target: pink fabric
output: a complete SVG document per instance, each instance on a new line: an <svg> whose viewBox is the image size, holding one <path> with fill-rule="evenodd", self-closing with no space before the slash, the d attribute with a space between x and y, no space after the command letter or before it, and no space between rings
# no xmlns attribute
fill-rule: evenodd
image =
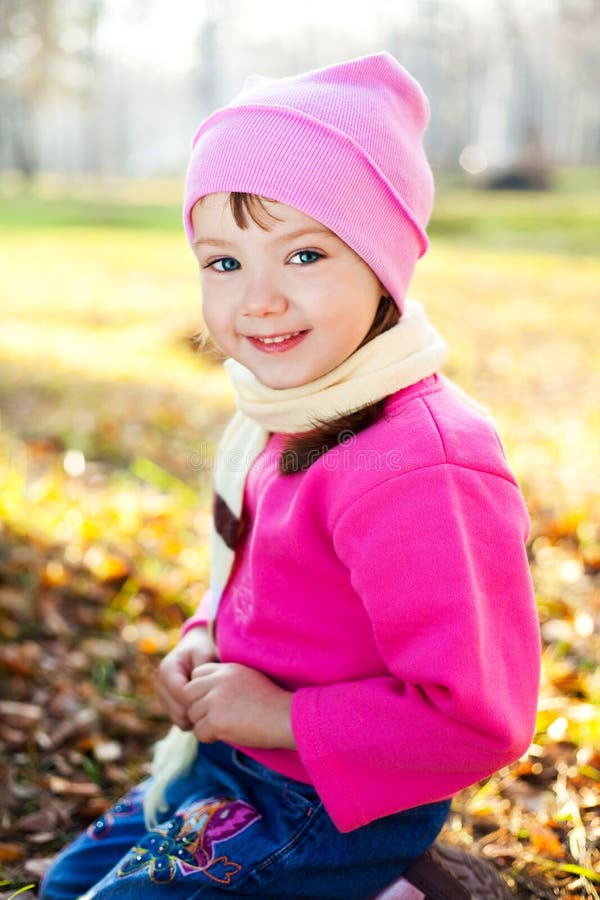
<svg viewBox="0 0 600 900"><path fill-rule="evenodd" d="M203 122L196 133L185 184L184 222L190 242L194 239L190 211L199 198L212 193L236 191L255 193L299 209L324 224L355 250L377 275L401 309L416 261L429 246L425 231L433 205L433 180L422 142L430 110L421 87L391 55L381 53L291 77L275 79L252 75L237 98ZM365 227L365 210L372 214L373 227Z"/></svg>
<svg viewBox="0 0 600 900"><path fill-rule="evenodd" d="M388 398L387 417L324 455L307 472L282 478L276 466L283 439L276 434L249 473L245 497L251 525L221 603L215 631L221 659L256 667L293 692L292 724L299 751L242 749L257 760L289 776L314 784L336 825L344 832L403 809L445 798L518 758L528 747L534 729L539 673L539 633L524 543L530 526L524 504L492 426L457 396L442 379L433 376Z"/></svg>

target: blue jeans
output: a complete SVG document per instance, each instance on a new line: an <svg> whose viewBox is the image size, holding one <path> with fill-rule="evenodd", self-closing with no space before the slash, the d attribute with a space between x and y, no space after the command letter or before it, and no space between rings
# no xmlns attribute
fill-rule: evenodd
<svg viewBox="0 0 600 900"><path fill-rule="evenodd" d="M81 835L57 857L41 885L41 900L101 900L119 898L130 900L194 900L198 898L251 897L293 900L304 898L365 900L390 883L435 840L448 814L449 800L424 806L377 820L352 832L340 834L323 807L313 787L282 776L224 744L200 745L197 760L189 774L174 781L167 791L169 810L164 821L150 831L145 828L142 805L144 784L136 788Z"/></svg>

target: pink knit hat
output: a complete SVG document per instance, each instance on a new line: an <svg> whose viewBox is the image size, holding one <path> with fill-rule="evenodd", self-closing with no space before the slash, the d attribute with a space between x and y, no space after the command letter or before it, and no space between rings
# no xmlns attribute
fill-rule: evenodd
<svg viewBox="0 0 600 900"><path fill-rule="evenodd" d="M203 122L194 136L184 192L184 222L189 241L193 240L191 209L200 198L211 193L240 191L256 194L297 208L333 231L369 265L401 309L416 262L429 246L425 231L433 203L433 177L421 143L429 114L429 104L419 84L386 52L294 76L277 79L255 76L248 77L240 94L227 106L215 112Z"/></svg>

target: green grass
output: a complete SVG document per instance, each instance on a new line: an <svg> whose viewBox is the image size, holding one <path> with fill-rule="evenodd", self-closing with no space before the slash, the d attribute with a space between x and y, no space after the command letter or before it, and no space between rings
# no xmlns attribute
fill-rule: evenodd
<svg viewBox="0 0 600 900"><path fill-rule="evenodd" d="M436 201L430 231L432 242L441 237L446 240L493 250L514 249L538 252L578 255L597 255L600 226L600 170L596 167L557 170L551 179L552 189L548 191L484 191L470 187L465 176L439 177Z"/></svg>
<svg viewBox="0 0 600 900"><path fill-rule="evenodd" d="M429 231L432 242L438 238L490 249L518 249L536 252L578 255L593 255L597 252L600 229L600 189L592 193L572 192L484 192L464 189L448 192L440 191Z"/></svg>
<svg viewBox="0 0 600 900"><path fill-rule="evenodd" d="M28 191L24 191L8 201L4 198L0 203L0 226L1 230L58 229L83 228L95 229L101 227L123 229L171 232L181 229L180 211L178 205L166 206L155 204L132 204L128 205L99 198L88 200L82 200L68 196L51 199L37 197Z"/></svg>
<svg viewBox="0 0 600 900"><path fill-rule="evenodd" d="M70 179L49 175L40 175L31 183L25 182L13 175L5 175L0 180L0 230L12 230L89 228L93 230L99 227L119 230L170 231L181 231L180 193L181 180L145 181L78 177Z"/></svg>

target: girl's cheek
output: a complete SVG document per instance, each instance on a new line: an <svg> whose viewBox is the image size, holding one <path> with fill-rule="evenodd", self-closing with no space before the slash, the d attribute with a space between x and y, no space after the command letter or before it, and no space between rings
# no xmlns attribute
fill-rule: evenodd
<svg viewBox="0 0 600 900"><path fill-rule="evenodd" d="M213 307L209 306L203 307L203 318L205 327L214 342L223 350L225 349L223 345L231 334L233 330L231 323L228 323L221 310L220 312Z"/></svg>
<svg viewBox="0 0 600 900"><path fill-rule="evenodd" d="M202 315L205 322L207 326L215 320L216 311L215 304L211 302L209 298L203 292L201 305L202 311Z"/></svg>

